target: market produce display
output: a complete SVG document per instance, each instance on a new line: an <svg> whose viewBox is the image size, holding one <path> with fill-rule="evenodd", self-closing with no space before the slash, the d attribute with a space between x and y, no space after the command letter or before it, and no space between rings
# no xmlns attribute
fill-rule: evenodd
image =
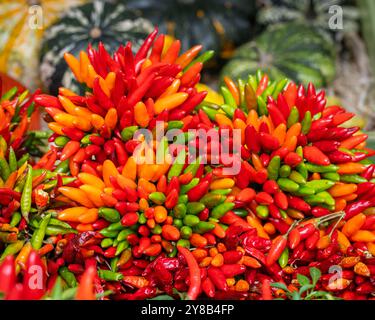
<svg viewBox="0 0 375 320"><path fill-rule="evenodd" d="M1 102L5 123L2 146L1 174L4 184L0 189L1 209L1 239L0 290L6 299L101 299L128 300L161 298L266 300L277 299L373 299L375 266L374 165L369 159L375 152L366 147L367 136L356 127L341 126L354 116L338 105L326 105L325 92L316 90L313 84L298 85L284 77L276 81L261 71L237 81L225 76L220 91L222 99L205 100L207 92L196 89L203 65L213 54L201 53L202 45L197 45L182 53L180 40L165 44L165 36L155 29L133 54L131 43L116 49L111 55L103 44L72 54L65 52L64 58L77 82L86 88L85 95L60 87L57 96L36 93L23 105L22 94L14 97L15 92L6 93ZM30 134L25 129L33 104L45 110L45 119L53 133L48 137L49 149L38 159L27 159L27 154L38 156L32 139L46 138L39 133ZM32 291L27 285L28 270L32 264L41 267L44 276L42 289ZM201 135L192 134L193 130L221 133L204 142ZM332 279L332 266L342 269L341 276ZM215 155L212 151L221 150L227 142L230 147L228 152ZM177 135L157 137L160 129L171 134L179 129ZM206 151L206 155L192 156L196 150ZM239 170L226 170L237 165Z"/></svg>
<svg viewBox="0 0 375 320"><path fill-rule="evenodd" d="M279 24L281 25L272 26L265 31L253 40L237 48L232 59L224 66L221 72L222 76L229 76L235 79L242 78L246 80L248 75L255 73L258 67L265 71L275 80L285 77L292 79L297 82L302 82L305 86L310 82L314 83L317 87L324 87L333 81L335 74L335 49L332 43L308 26L292 23Z"/></svg>
<svg viewBox="0 0 375 320"><path fill-rule="evenodd" d="M131 42L133 50L137 50L145 37L153 28L151 22L145 19L140 17L139 13L131 10L122 3L113 3L106 1L94 0L84 5L72 8L66 11L63 16L44 32L40 61L41 60L40 72L43 84L46 89L53 94L57 94L59 86L63 86L77 91L79 87L72 74L69 70L64 60L64 53L69 52L74 55L78 55L81 50L86 50L89 45L97 47L101 41L107 46L108 50L112 53L127 42Z"/></svg>

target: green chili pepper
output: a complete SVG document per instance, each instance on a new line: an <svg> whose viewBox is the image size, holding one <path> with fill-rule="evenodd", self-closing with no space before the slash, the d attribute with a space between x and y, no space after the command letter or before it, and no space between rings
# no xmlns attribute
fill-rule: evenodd
<svg viewBox="0 0 375 320"><path fill-rule="evenodd" d="M280 156L274 156L270 161L268 167L267 166L268 175L268 179L271 180L277 180L278 178L280 168L281 160Z"/></svg>
<svg viewBox="0 0 375 320"><path fill-rule="evenodd" d="M276 85L275 89L272 94L272 97L276 100L279 94L285 87L288 83L290 81L286 78L279 80Z"/></svg>
<svg viewBox="0 0 375 320"><path fill-rule="evenodd" d="M306 135L310 130L312 122L312 116L310 111L307 111L301 123L301 132Z"/></svg>
<svg viewBox="0 0 375 320"><path fill-rule="evenodd" d="M255 94L256 91L258 86L258 82L255 76L254 75L250 75L248 76L248 80L247 82L251 87L253 90Z"/></svg>
<svg viewBox="0 0 375 320"><path fill-rule="evenodd" d="M205 209L205 205L203 203L197 202L190 202L186 205L187 213L187 214L191 214L196 215Z"/></svg>
<svg viewBox="0 0 375 320"><path fill-rule="evenodd" d="M302 163L298 164L296 168L297 170L301 175L304 179L308 179L308 176L309 174L305 163Z"/></svg>
<svg viewBox="0 0 375 320"><path fill-rule="evenodd" d="M200 220L197 216L193 215L186 215L183 219L183 221L184 225L192 227L196 225L200 222Z"/></svg>
<svg viewBox="0 0 375 320"><path fill-rule="evenodd" d="M199 62L204 63L209 60L214 56L215 52L214 50L208 50L203 53L195 59L187 66L184 68L184 72L186 71L196 63Z"/></svg>
<svg viewBox="0 0 375 320"><path fill-rule="evenodd" d="M332 165L322 166L309 163L307 163L305 164L308 171L311 172L316 173L314 172L320 173L337 172L337 171L339 168L338 166L334 165L330 164Z"/></svg>
<svg viewBox="0 0 375 320"><path fill-rule="evenodd" d="M117 266L117 265L119 261L120 257L115 257L111 259L110 264L111 271L116 272L117 272L118 267Z"/></svg>
<svg viewBox="0 0 375 320"><path fill-rule="evenodd" d="M188 202L188 197L185 193L184 195L180 195L178 198L178 203L187 204Z"/></svg>
<svg viewBox="0 0 375 320"><path fill-rule="evenodd" d="M225 86L221 86L220 89L224 100L224 104L228 105L228 107L231 107L233 112L232 113L232 117L234 111L237 107L236 101L235 100L228 88Z"/></svg>
<svg viewBox="0 0 375 320"><path fill-rule="evenodd" d="M178 203L173 209L173 214L175 218L180 219L184 218L186 214L187 210L185 204L181 203Z"/></svg>
<svg viewBox="0 0 375 320"><path fill-rule="evenodd" d="M30 156L30 155L31 154L27 153L25 154L19 159L17 163L17 167L21 167L25 162L27 162Z"/></svg>
<svg viewBox="0 0 375 320"><path fill-rule="evenodd" d="M211 212L211 217L218 219L222 218L226 213L234 208L235 204L230 202L224 202L226 203L218 204L220 205L214 207Z"/></svg>
<svg viewBox="0 0 375 320"><path fill-rule="evenodd" d="M267 206L262 205L258 205L256 208L256 214L259 218L264 219L268 217L269 215L269 210Z"/></svg>
<svg viewBox="0 0 375 320"><path fill-rule="evenodd" d="M56 187L57 183L57 179L53 180L52 181L45 184L43 190L48 190ZM70 183L76 180L76 178L74 177L63 177L62 179L63 185L69 184Z"/></svg>
<svg viewBox="0 0 375 320"><path fill-rule="evenodd" d="M190 248L190 241L187 239L179 239L176 244L176 246L182 246L180 247ZM175 247L173 251L171 252L173 253L168 254L168 257L174 257L176 254L177 252Z"/></svg>
<svg viewBox="0 0 375 320"><path fill-rule="evenodd" d="M20 222L22 217L21 213L17 211L18 212L13 213L10 223L10 224L12 227L16 227Z"/></svg>
<svg viewBox="0 0 375 320"><path fill-rule="evenodd" d="M315 190L311 188L305 186L301 186L298 190L293 193L294 194L298 196L302 196L313 195L315 194Z"/></svg>
<svg viewBox="0 0 375 320"><path fill-rule="evenodd" d="M298 146L296 149L296 151L295 151L297 155L299 155L302 159L303 157L303 147L302 146Z"/></svg>
<svg viewBox="0 0 375 320"><path fill-rule="evenodd" d="M37 250L41 248L43 243L44 238L46 234L46 230L51 218L51 214L48 214L42 219L39 225L39 228L35 230L35 231L30 241L33 248L33 249Z"/></svg>
<svg viewBox="0 0 375 320"><path fill-rule="evenodd" d="M316 195L312 195L304 197L304 201L311 205L316 205L325 203L325 201L326 199L322 196L318 194L314 194Z"/></svg>
<svg viewBox="0 0 375 320"><path fill-rule="evenodd" d="M285 165L285 164L281 166L279 172L280 177L285 178L286 178L290 175L291 171L291 167L289 165Z"/></svg>
<svg viewBox="0 0 375 320"><path fill-rule="evenodd" d="M287 248L285 248L278 260L278 262L281 268L283 268L287 266L289 258L289 249Z"/></svg>
<svg viewBox="0 0 375 320"><path fill-rule="evenodd" d="M73 288L78 286L78 283L75 276L67 267L63 266L59 268L59 274L67 284L69 286L67 287Z"/></svg>
<svg viewBox="0 0 375 320"><path fill-rule="evenodd" d="M167 130L177 129L181 129L182 128L184 124L183 122L179 120L174 120L176 121L169 121L168 124Z"/></svg>
<svg viewBox="0 0 375 320"><path fill-rule="evenodd" d="M293 181L287 178L279 178L277 181L278 184L281 190L289 192L294 192L298 190L299 189L299 185Z"/></svg>
<svg viewBox="0 0 375 320"><path fill-rule="evenodd" d="M122 241L127 239L130 234L134 234L135 232L129 229L124 229L118 233L117 238L118 241Z"/></svg>
<svg viewBox="0 0 375 320"><path fill-rule="evenodd" d="M295 105L291 110L289 116L287 120L287 127L289 128L293 125L298 122L299 118L299 112L297 107Z"/></svg>
<svg viewBox="0 0 375 320"><path fill-rule="evenodd" d="M17 94L18 90L17 86L15 86L13 87L3 94L0 101L2 102L5 101L10 100Z"/></svg>
<svg viewBox="0 0 375 320"><path fill-rule="evenodd" d="M344 175L339 175L339 178L341 182L350 183L360 184L361 183L367 182L367 179L359 175L351 174L346 174Z"/></svg>
<svg viewBox="0 0 375 320"><path fill-rule="evenodd" d="M123 140L125 142L133 138L133 137L135 133L138 129L140 127L136 126L128 126L130 127L125 127L121 132L121 136Z"/></svg>
<svg viewBox="0 0 375 320"><path fill-rule="evenodd" d="M329 173L324 173L322 174L322 178L330 180L335 182L340 181L340 175L338 173L334 172L327 172Z"/></svg>
<svg viewBox="0 0 375 320"><path fill-rule="evenodd" d="M191 172L193 176L195 176L197 171L199 168L201 160L201 156L198 157L198 158L194 160L195 161L191 163L185 168L184 173L185 174Z"/></svg>
<svg viewBox="0 0 375 320"><path fill-rule="evenodd" d="M204 221L200 221L198 224L193 227L193 231L196 233L202 234L210 231L214 229L216 225L210 222Z"/></svg>
<svg viewBox="0 0 375 320"><path fill-rule="evenodd" d="M223 104L222 106L221 104L221 108L225 113L228 117L232 119L234 115L235 108L234 108L231 106L227 104Z"/></svg>
<svg viewBox="0 0 375 320"><path fill-rule="evenodd" d="M203 203L205 206L206 207L210 209L225 201L226 197L223 195L218 194L208 193L201 198L199 202Z"/></svg>
<svg viewBox="0 0 375 320"><path fill-rule="evenodd" d="M199 178L193 178L188 184L182 185L181 185L180 189L180 193L184 194L186 193L193 188L198 185L198 184L200 180Z"/></svg>
<svg viewBox="0 0 375 320"><path fill-rule="evenodd" d="M193 232L191 227L186 225L186 226L181 227L180 232L182 238L185 239L189 239L191 237L192 233ZM199 221L198 224L200 223Z"/></svg>
<svg viewBox="0 0 375 320"><path fill-rule="evenodd" d="M264 74L263 73L261 69L257 69L256 74L256 78L258 85L261 80Z"/></svg>
<svg viewBox="0 0 375 320"><path fill-rule="evenodd" d="M123 251L129 247L129 245L128 241L124 240L120 242L119 242L117 246L117 249L115 255L117 256L123 252L121 251Z"/></svg>
<svg viewBox="0 0 375 320"><path fill-rule="evenodd" d="M15 153L12 147L11 148L10 146L8 159L10 172L13 172L17 170L17 161Z"/></svg>
<svg viewBox="0 0 375 320"><path fill-rule="evenodd" d="M297 183L298 184L304 184L306 183L306 179L298 172L294 170L293 170L289 176L288 178L293 181Z"/></svg>
<svg viewBox="0 0 375 320"><path fill-rule="evenodd" d="M206 114L209 118L210 120L214 121L215 119L215 115L217 114L217 110L214 109L207 106L202 106L201 108Z"/></svg>
<svg viewBox="0 0 375 320"><path fill-rule="evenodd" d="M61 136L57 137L54 141L55 145L59 147L62 147L66 145L70 140L68 137L64 136Z"/></svg>
<svg viewBox="0 0 375 320"><path fill-rule="evenodd" d="M332 187L335 183L333 181L325 179L322 179L318 180L312 180L307 182L305 186L314 190L316 194L317 193L326 190Z"/></svg>
<svg viewBox="0 0 375 320"><path fill-rule="evenodd" d="M231 210L238 216L243 217L241 218L246 218L246 217L248 214L247 210L242 208L238 208Z"/></svg>
<svg viewBox="0 0 375 320"><path fill-rule="evenodd" d="M32 199L32 169L31 165L28 165L28 171L26 176L25 185L24 185L21 197L21 211L22 215L27 222L29 221L29 215L31 207Z"/></svg>
<svg viewBox="0 0 375 320"><path fill-rule="evenodd" d="M279 209L280 214L283 220L284 218L284 220L287 219L288 216L285 210Z"/></svg>
<svg viewBox="0 0 375 320"><path fill-rule="evenodd" d="M154 234L161 234L162 232L162 227L159 225L157 225L150 231Z"/></svg>
<svg viewBox="0 0 375 320"><path fill-rule="evenodd" d="M107 248L112 246L113 244L113 239L111 238L104 238L101 242L101 247L103 248Z"/></svg>
<svg viewBox="0 0 375 320"><path fill-rule="evenodd" d="M329 206L333 206L335 205L335 201L333 197L326 191L322 191L322 192L317 193L317 196L324 198L324 203L325 203Z"/></svg>
<svg viewBox="0 0 375 320"><path fill-rule="evenodd" d="M181 150L180 152L175 159L175 160L168 173L168 180L171 180L172 177L180 175L184 166L186 155L185 150Z"/></svg>
<svg viewBox="0 0 375 320"><path fill-rule="evenodd" d="M5 181L7 180L11 172L8 163L4 158L0 158L0 166L1 178Z"/></svg>
<svg viewBox="0 0 375 320"><path fill-rule="evenodd" d="M258 112L260 116L267 115L268 115L268 111L266 102L265 101L262 97L263 96L258 96L257 99L258 108Z"/></svg>
<svg viewBox="0 0 375 320"><path fill-rule="evenodd" d="M153 193L149 194L149 199L156 204L160 205L164 203L166 199L166 196L161 192L151 192Z"/></svg>
<svg viewBox="0 0 375 320"><path fill-rule="evenodd" d="M124 228L122 224L121 225L121 221L116 222L112 223L106 228L109 231L118 231L123 229Z"/></svg>
<svg viewBox="0 0 375 320"><path fill-rule="evenodd" d="M273 93L276 87L276 83L275 81L271 83L270 83L263 92L261 96L262 96L262 98L266 101L268 96L271 96Z"/></svg>
<svg viewBox="0 0 375 320"><path fill-rule="evenodd" d="M231 191L232 193L232 189L228 188L229 189L219 189L213 190L209 193L213 194L226 195L230 193Z"/></svg>
<svg viewBox="0 0 375 320"><path fill-rule="evenodd" d="M53 172L58 173L67 173L69 170L69 159L66 160L61 162L60 163L56 168L55 168Z"/></svg>
<svg viewBox="0 0 375 320"><path fill-rule="evenodd" d="M173 218L173 225L177 228L179 229L183 227L183 223L182 219L175 218L174 220Z"/></svg>
<svg viewBox="0 0 375 320"><path fill-rule="evenodd" d="M3 154L5 154L7 150L7 143L3 136L1 134L0 137L0 150L1 150Z"/></svg>
<svg viewBox="0 0 375 320"><path fill-rule="evenodd" d="M238 79L238 85L240 96L240 107L242 110L247 112L248 111L247 108L245 96L245 83L243 79Z"/></svg>
<svg viewBox="0 0 375 320"><path fill-rule="evenodd" d="M10 244L6 246L0 258L0 262L1 261L5 258L10 255L14 255L18 253L22 248L24 244L24 241L22 240L17 240L17 241Z"/></svg>
<svg viewBox="0 0 375 320"><path fill-rule="evenodd" d="M99 216L110 222L118 222L121 218L120 213L115 209L111 208L101 207L98 211Z"/></svg>
<svg viewBox="0 0 375 320"><path fill-rule="evenodd" d="M99 269L98 272L98 276L104 280L109 281L121 281L123 278L124 277L122 273L119 273L108 270Z"/></svg>
<svg viewBox="0 0 375 320"><path fill-rule="evenodd" d="M48 225L45 232L45 235L50 236L55 236L61 234L63 235L68 234L72 234L70 233L76 234L78 233L77 230L76 230L72 228L66 228L58 226L52 225Z"/></svg>
<svg viewBox="0 0 375 320"><path fill-rule="evenodd" d="M52 211L51 214L51 218L49 222L49 225L59 226L63 228L71 228L71 226L67 223L65 222L52 217L53 215Z"/></svg>
<svg viewBox="0 0 375 320"><path fill-rule="evenodd" d="M119 232L117 231L118 230L110 231L106 228L105 228L100 231L100 234L104 236L104 237L113 238L117 237L117 236Z"/></svg>

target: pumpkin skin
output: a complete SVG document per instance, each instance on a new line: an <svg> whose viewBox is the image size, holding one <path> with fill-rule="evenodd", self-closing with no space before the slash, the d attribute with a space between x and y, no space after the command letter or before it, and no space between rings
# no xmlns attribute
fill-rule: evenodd
<svg viewBox="0 0 375 320"><path fill-rule="evenodd" d="M142 18L135 12L128 9L123 5L96 0L90 3L81 6L73 8L65 13L61 18L45 32L42 49L41 62L41 75L44 86L50 93L55 94L58 92L58 88L62 86L82 92L83 88L76 82L63 57L64 53L67 52L77 56L81 50L85 50L90 43L95 47L102 41L107 49L111 53L121 45L125 45L130 40L133 45L133 50L137 50L146 36L153 30L153 25L149 21Z"/></svg>
<svg viewBox="0 0 375 320"><path fill-rule="evenodd" d="M252 41L243 45L237 49L232 59L223 68L221 73L222 77L226 75L234 79L241 78L247 80L247 74L253 74L258 69L262 69L274 79L288 78L294 81L306 84L310 82L314 83L318 87L322 87L331 83L335 75L335 49L332 43L313 29L307 26L291 23L287 23L274 26L268 29Z"/></svg>
<svg viewBox="0 0 375 320"><path fill-rule="evenodd" d="M72 6L83 4L87 0L41 0L37 1L25 0L13 0L9 1L0 1L0 71L8 74L30 89L34 90L40 85L39 72L39 56L42 36L44 31L67 9ZM31 24L35 28L30 28Z"/></svg>
<svg viewBox="0 0 375 320"><path fill-rule="evenodd" d="M204 50L214 50L218 52L222 49L224 45L235 44L239 44L248 39L250 30L250 21L249 17L255 6L255 1L251 0L144 0L127 0L126 4L129 8L133 8L141 11L143 16L151 20L155 25L159 26L161 32L169 34L177 39L181 40L182 48L186 50L194 45L201 44L203 45Z"/></svg>

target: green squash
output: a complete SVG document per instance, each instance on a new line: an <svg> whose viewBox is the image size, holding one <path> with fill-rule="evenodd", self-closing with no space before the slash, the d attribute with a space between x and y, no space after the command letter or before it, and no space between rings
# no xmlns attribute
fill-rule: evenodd
<svg viewBox="0 0 375 320"><path fill-rule="evenodd" d="M45 32L42 46L41 65L41 78L46 89L52 94L56 94L60 85L75 90L82 91L83 89L74 79L73 74L68 67L63 57L66 51L78 57L80 50L85 50L90 42L94 47L101 41L110 53L117 49L121 44L124 45L130 40L133 44L132 49L137 50L142 43L144 39L153 29L152 23L141 17L137 13L129 9L122 4L116 4L98 0L95 0L91 3L70 9L53 25Z"/></svg>
<svg viewBox="0 0 375 320"><path fill-rule="evenodd" d="M152 21L155 25L159 26L161 32L166 33L176 38L181 40L182 46L185 50L197 44L202 44L205 50L214 50L218 52L222 49L224 45L228 46L228 42L232 44L239 44L249 39L250 25L249 15L254 12L255 4L255 0L147 0L127 0L126 5L130 8L139 9L143 16Z"/></svg>
<svg viewBox="0 0 375 320"><path fill-rule="evenodd" d="M248 74L254 74L257 69L261 69L273 79L278 80L284 78L288 78L296 82L301 82L305 84L312 82L318 87L322 87L331 83L335 75L335 49L332 43L318 33L313 29L309 27L292 23L275 25L268 29L252 41L243 45L237 49L233 57L224 67L221 73L222 77L226 75L234 79L242 78L247 79Z"/></svg>

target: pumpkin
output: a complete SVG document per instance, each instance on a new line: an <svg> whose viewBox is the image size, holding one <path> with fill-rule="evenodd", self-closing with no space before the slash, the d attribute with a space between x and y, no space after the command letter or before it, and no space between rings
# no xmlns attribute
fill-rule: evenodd
<svg viewBox="0 0 375 320"><path fill-rule="evenodd" d="M39 54L42 36L45 29L58 18L63 11L72 6L84 3L87 0L41 0L37 1L25 0L14 0L10 1L0 1L0 71L8 74L30 89L34 89L39 86Z"/></svg>
<svg viewBox="0 0 375 320"><path fill-rule="evenodd" d="M135 12L128 9L122 4L118 4L96 0L91 3L76 7L68 11L53 25L45 32L43 42L41 60L41 75L44 86L50 92L54 94L58 93L58 87L63 86L78 91L81 89L76 82L63 57L65 52L69 52L78 57L80 50L85 50L90 43L94 46L97 46L99 42L103 42L110 53L126 42L131 41L133 50L137 50L145 38L153 29L153 25L147 20L141 17Z"/></svg>
<svg viewBox="0 0 375 320"><path fill-rule="evenodd" d="M224 47L224 45L229 46L241 43L249 38L250 26L249 16L255 6L255 1L251 0L144 0L127 0L126 5L130 8L138 9L142 12L143 16L149 19L156 25L158 25L161 31L181 40L183 50L187 49L195 45L202 44L205 50L213 50L218 51Z"/></svg>
<svg viewBox="0 0 375 320"><path fill-rule="evenodd" d="M335 75L335 49L332 43L311 28L306 26L292 23L287 23L271 27L265 31L252 41L243 45L237 49L232 59L226 64L222 70L222 76L226 75L234 79L242 78L247 80L247 75L255 73L257 69L261 69L270 75L271 78L278 80L285 77L295 81L305 83L312 82L318 87L326 86L332 81Z"/></svg>

